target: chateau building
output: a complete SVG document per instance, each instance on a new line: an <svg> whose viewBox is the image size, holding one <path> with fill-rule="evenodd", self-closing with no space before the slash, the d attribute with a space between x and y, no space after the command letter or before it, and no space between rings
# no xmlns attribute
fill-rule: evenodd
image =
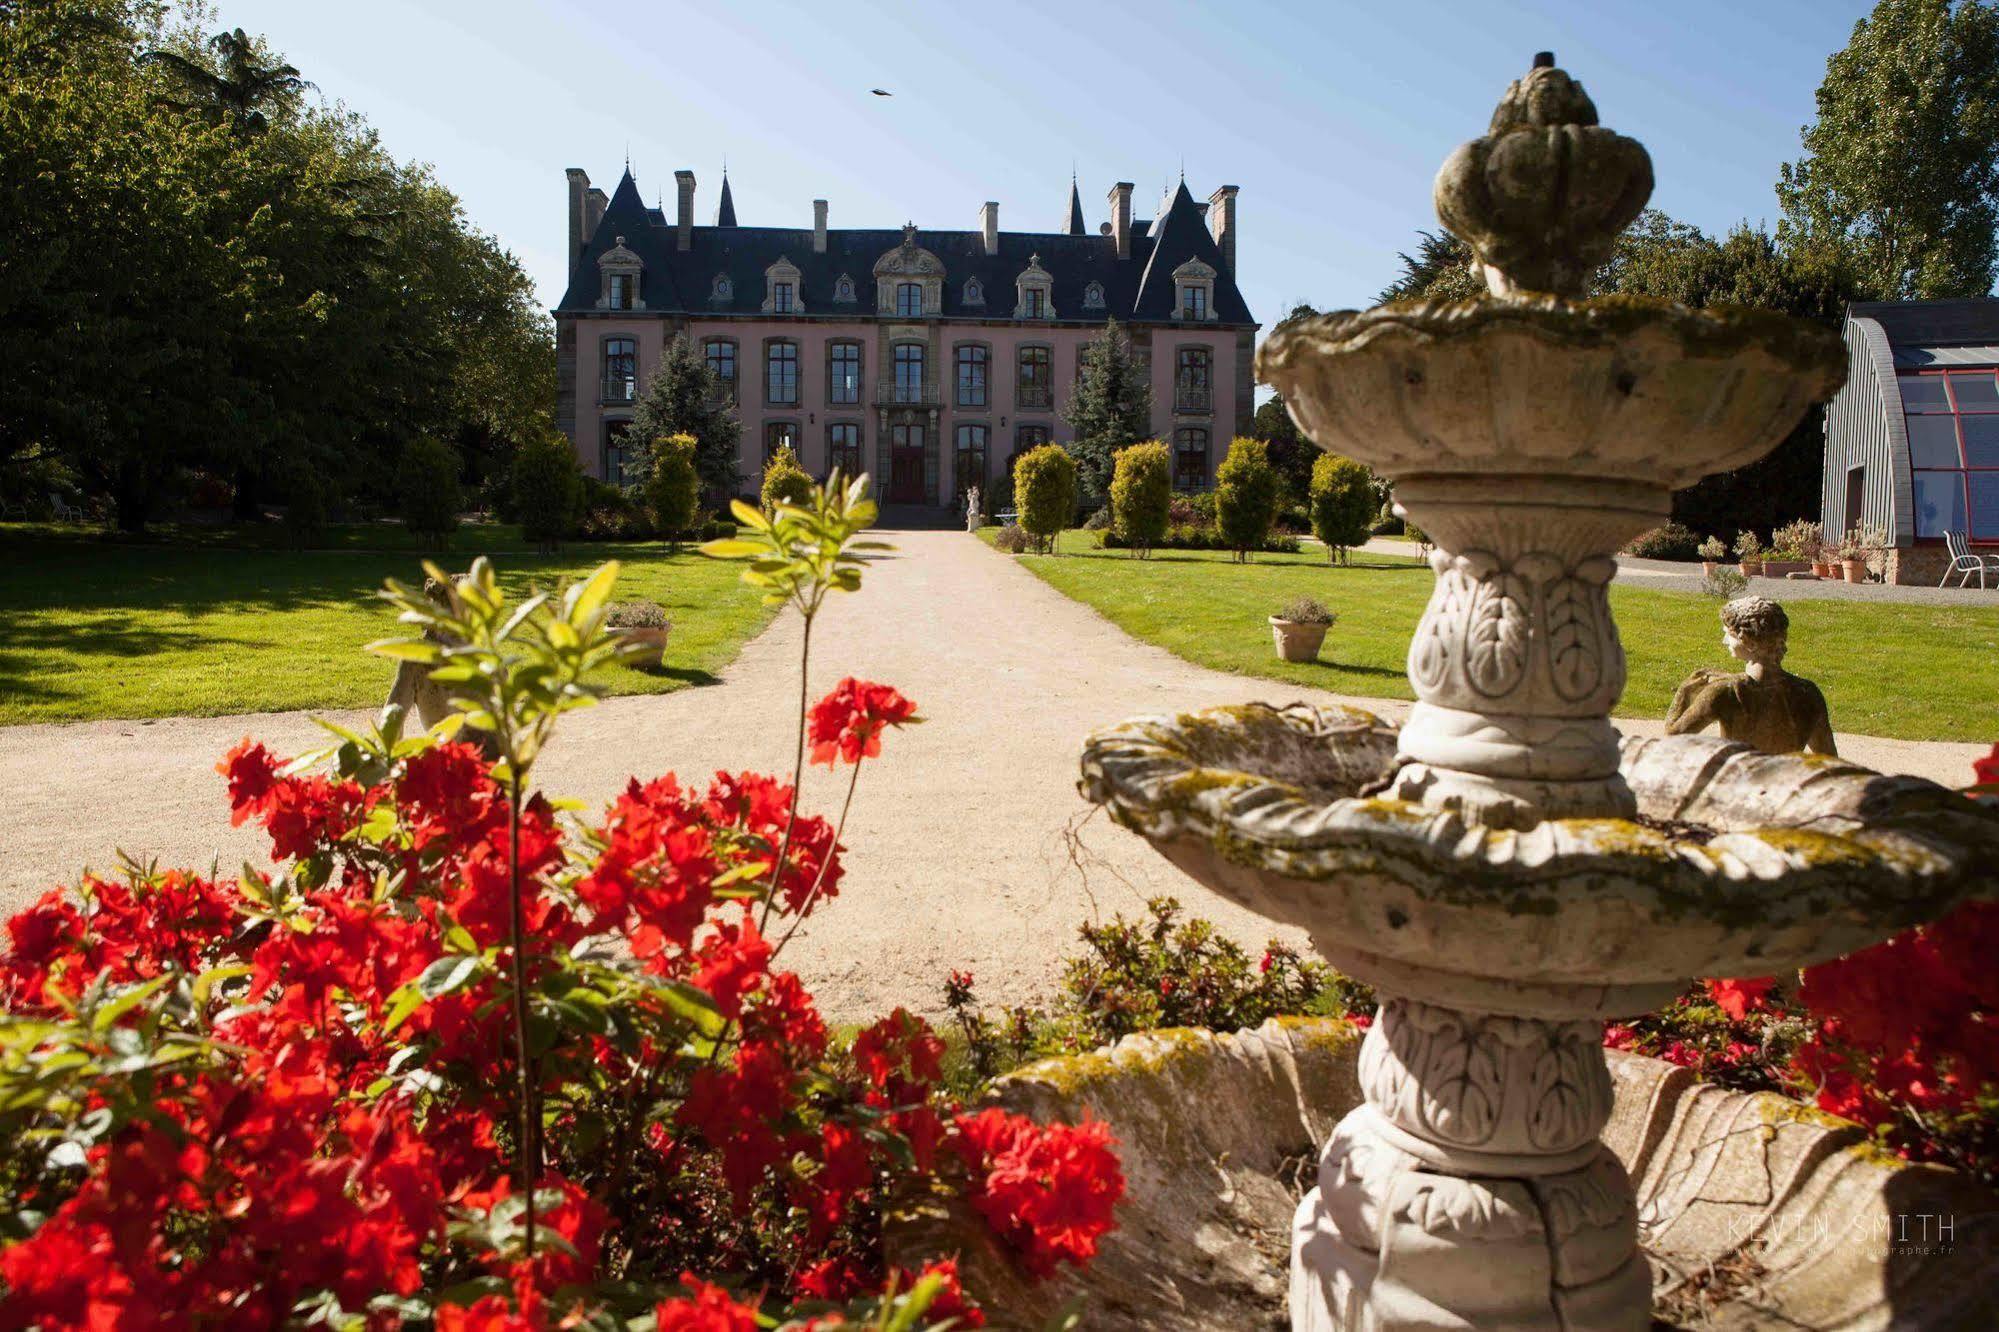
<svg viewBox="0 0 1999 1332"><path fill-rule="evenodd" d="M1090 232L1074 182L1061 230L1002 232L996 202L983 204L976 230L829 229L827 201L814 201L811 228L739 226L725 175L713 225L694 225L696 177L678 171L676 216L644 204L629 169L608 198L571 167L567 195L569 285L556 310L559 419L589 473L619 478L628 455L622 433L669 337L687 336L730 389L741 425L739 464L745 490L754 489L766 458L787 444L811 473L868 470L887 503L955 504L969 486L998 476L1021 450L1070 437L1063 419L1088 344L1113 317L1124 326L1152 387L1153 432L1174 451L1176 483L1191 490L1207 486L1231 436L1247 430L1253 409L1255 322L1235 284L1237 186L1222 186L1201 206L1182 182L1151 220L1133 219L1131 183L1110 189L1107 220Z"/></svg>

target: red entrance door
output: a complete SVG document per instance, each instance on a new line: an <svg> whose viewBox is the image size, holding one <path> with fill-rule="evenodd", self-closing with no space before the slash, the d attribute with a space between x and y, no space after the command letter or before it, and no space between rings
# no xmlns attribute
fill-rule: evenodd
<svg viewBox="0 0 1999 1332"><path fill-rule="evenodd" d="M889 492L889 502L915 504L925 502L923 426L897 425L891 428L891 474Z"/></svg>

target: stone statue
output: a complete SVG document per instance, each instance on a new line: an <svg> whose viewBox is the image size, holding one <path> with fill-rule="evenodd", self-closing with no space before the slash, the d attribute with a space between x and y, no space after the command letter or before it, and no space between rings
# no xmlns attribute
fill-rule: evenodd
<svg viewBox="0 0 1999 1332"><path fill-rule="evenodd" d="M1691 734L1718 723L1723 737L1774 754L1802 752L1837 755L1826 702L1815 683L1785 671L1780 664L1787 650L1788 618L1780 604L1752 595L1728 602L1721 610L1724 649L1746 665L1741 674L1703 668L1696 671L1679 686L1665 720L1668 735Z"/></svg>
<svg viewBox="0 0 1999 1332"><path fill-rule="evenodd" d="M430 666L417 662L404 660L399 663L385 706L401 706L407 714L413 711L426 731L454 713L449 690L430 679ZM468 730L460 731L459 739L476 744L489 762L499 759L496 737L489 732ZM433 578L426 578L424 589L426 596L440 607L448 608L450 594L445 585ZM436 642L446 641L434 631L426 631L426 637Z"/></svg>

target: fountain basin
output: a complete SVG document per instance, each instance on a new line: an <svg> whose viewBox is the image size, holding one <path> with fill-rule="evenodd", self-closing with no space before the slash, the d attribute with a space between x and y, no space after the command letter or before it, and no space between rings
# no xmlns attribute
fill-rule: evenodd
<svg viewBox="0 0 1999 1332"><path fill-rule="evenodd" d="M1331 1127L1359 1104L1359 1032L1342 1020L1279 1019L1237 1034L1176 1030L1141 1033L1104 1050L1039 1062L998 1080L988 1099L1018 1113L1073 1121L1086 1114L1111 1123L1130 1189L1118 1223L1089 1271L1033 1284L1012 1266L974 1214L944 1196L906 1198L890 1209L886 1238L889 1259L913 1267L930 1254L957 1251L968 1287L984 1301L994 1328L1041 1328L1069 1299L1084 1298L1084 1326L1115 1332L1284 1328L1287 1246L1293 1209ZM1614 1105L1603 1139L1636 1185L1638 1235L1650 1271L1654 1327L1852 1332L1891 1327L1913 1332L1999 1326L1999 1198L1958 1172L1902 1162L1871 1147L1863 1130L1780 1096L1728 1092L1656 1059L1608 1051ZM1929 1217L1929 1244L1915 1242L1917 1216ZM1949 1242L1937 1243L1938 1217L1952 1218Z"/></svg>
<svg viewBox="0 0 1999 1332"><path fill-rule="evenodd" d="M1839 955L1941 914L1966 897L1999 891L1999 813L1921 779L1882 776L1829 758L1763 755L1740 745L1698 735L1624 742L1619 771L1637 801L1638 819L1554 818L1520 830L1482 826L1456 812L1366 793L1395 768L1396 732L1358 708L1254 705L1132 720L1094 733L1085 743L1080 790L1198 881L1259 913L1303 928L1335 967L1399 995L1490 1013L1568 1019L1639 1014L1668 1001L1691 976L1767 976Z"/></svg>

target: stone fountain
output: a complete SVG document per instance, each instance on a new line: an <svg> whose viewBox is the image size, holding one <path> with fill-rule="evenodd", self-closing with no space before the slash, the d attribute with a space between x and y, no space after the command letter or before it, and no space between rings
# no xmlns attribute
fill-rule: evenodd
<svg viewBox="0 0 1999 1332"><path fill-rule="evenodd" d="M1765 976L1842 954L1939 915L1992 880L1999 863L1999 817L1936 785L1697 736L1624 742L1608 720L1626 675L1606 592L1622 542L1667 517L1671 490L1761 457L1842 380L1845 354L1832 332L1763 311L1709 310L1581 292L1652 190L1643 146L1602 127L1584 90L1545 55L1504 94L1487 133L1450 156L1434 188L1439 217L1477 252L1491 295L1477 302L1400 304L1291 322L1270 336L1258 364L1311 438L1393 479L1398 506L1434 537L1436 586L1407 658L1417 702L1399 734L1359 710L1257 706L1130 721L1089 737L1081 789L1201 883L1274 919L1303 927L1329 962L1379 988L1384 1002L1358 1057L1363 1101L1334 1128L1293 1226L1289 1308L1296 1331L1502 1328L1520 1332L1647 1328L1651 1299L1630 1178L1601 1138L1613 1106L1600 1022L1658 1007L1694 976Z"/></svg>

